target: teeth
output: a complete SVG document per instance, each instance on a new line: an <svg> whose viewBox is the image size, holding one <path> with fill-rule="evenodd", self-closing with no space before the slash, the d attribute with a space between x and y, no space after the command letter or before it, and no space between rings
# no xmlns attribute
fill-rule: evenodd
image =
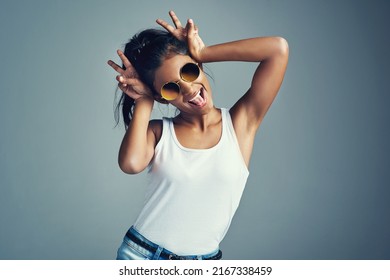
<svg viewBox="0 0 390 280"><path fill-rule="evenodd" d="M193 101L200 95L201 91L200 89L199 91L193 99L189 100L189 102Z"/></svg>

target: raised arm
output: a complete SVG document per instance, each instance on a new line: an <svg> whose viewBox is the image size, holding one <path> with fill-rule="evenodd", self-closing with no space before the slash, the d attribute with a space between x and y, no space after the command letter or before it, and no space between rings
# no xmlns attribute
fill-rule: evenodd
<svg viewBox="0 0 390 280"><path fill-rule="evenodd" d="M281 85L287 65L288 59L288 45L286 40L280 37L259 37L237 41L206 47L205 46L198 55L199 62L236 61L260 62L255 72L249 89L230 110L235 123L235 118L239 118L240 126L245 127L246 133L252 133L256 131L273 101Z"/></svg>
<svg viewBox="0 0 390 280"><path fill-rule="evenodd" d="M260 63L255 72L249 89L236 103L231 109L230 112L243 157L248 166L252 152L254 140L256 132L279 90L286 70L288 59L288 45L286 40L280 37L261 37L232 42L204 48L200 60L204 62L221 61L231 60L234 61L247 61Z"/></svg>
<svg viewBox="0 0 390 280"><path fill-rule="evenodd" d="M282 82L288 61L288 45L285 39L278 37L261 37L222 44L205 48L202 54L201 60L205 62L230 60L260 62L255 72L249 89L236 103L230 110L231 117L242 153L245 161L248 167L252 152L255 135L257 130L278 92Z"/></svg>
<svg viewBox="0 0 390 280"><path fill-rule="evenodd" d="M129 174L135 174L140 172L145 169L151 160L154 154L154 149L156 142L155 130L159 125L154 121L149 122L154 102L150 89L139 80L135 70L122 51L118 50L118 54L122 61L125 68L125 70L111 60L107 62L113 69L119 73L117 77L118 85L121 90L131 98L135 100L133 115L122 141L118 156L118 163L122 171Z"/></svg>

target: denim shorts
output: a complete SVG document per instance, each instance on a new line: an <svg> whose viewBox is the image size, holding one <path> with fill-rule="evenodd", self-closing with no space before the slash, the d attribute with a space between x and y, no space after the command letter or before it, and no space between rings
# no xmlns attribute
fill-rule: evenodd
<svg viewBox="0 0 390 280"><path fill-rule="evenodd" d="M117 260L218 260L222 258L222 252L218 249L213 252L209 254L203 255L191 255L181 256L177 255L162 247L152 242L143 236L132 227L131 227L126 234L124 238L122 243L117 252Z"/></svg>

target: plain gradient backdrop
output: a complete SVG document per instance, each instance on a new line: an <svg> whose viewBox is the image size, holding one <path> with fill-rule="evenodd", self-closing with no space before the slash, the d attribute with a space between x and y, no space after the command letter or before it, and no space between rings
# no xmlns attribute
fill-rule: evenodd
<svg viewBox="0 0 390 280"><path fill-rule="evenodd" d="M105 63L109 58L119 62L116 53L133 34L145 28L156 27L155 18L169 19L168 11L173 8L184 23L190 16L200 28L200 34L207 45L250 37L276 35L286 37L290 46L290 60L283 85L258 133L250 167L250 176L240 205L227 236L221 245L225 259L390 259L390 239L389 110L389 5L387 1L306 0L260 1L129 1L55 0L20 1L2 0L0 4L0 238L0 259L113 259L126 230L134 221L142 205L146 173L134 176L121 173L117 163L117 154L124 132L123 126L114 127L113 111L116 85L115 72ZM215 104L220 107L230 107L248 89L256 63L225 62L206 65L214 80L212 84ZM175 114L173 109L161 105L154 108L156 117Z"/></svg>

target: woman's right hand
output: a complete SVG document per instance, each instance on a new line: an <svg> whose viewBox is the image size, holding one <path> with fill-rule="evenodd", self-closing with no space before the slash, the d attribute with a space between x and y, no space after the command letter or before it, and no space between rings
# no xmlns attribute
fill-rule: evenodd
<svg viewBox="0 0 390 280"><path fill-rule="evenodd" d="M145 85L139 78L138 74L127 58L121 50L116 51L122 62L126 69L124 69L110 59L108 63L119 75L115 77L118 82L118 87L128 96L136 101L138 99L142 97L146 97L154 99L152 93L148 86Z"/></svg>
<svg viewBox="0 0 390 280"><path fill-rule="evenodd" d="M177 39L187 43L190 53L192 58L201 63L202 62L202 53L206 47L199 35L199 31L197 26L195 25L193 20L191 19L188 20L186 26L184 27L177 16L173 11L170 11L169 14L173 22L174 26L171 25L165 21L161 19L157 19L157 23L164 28L170 33Z"/></svg>

